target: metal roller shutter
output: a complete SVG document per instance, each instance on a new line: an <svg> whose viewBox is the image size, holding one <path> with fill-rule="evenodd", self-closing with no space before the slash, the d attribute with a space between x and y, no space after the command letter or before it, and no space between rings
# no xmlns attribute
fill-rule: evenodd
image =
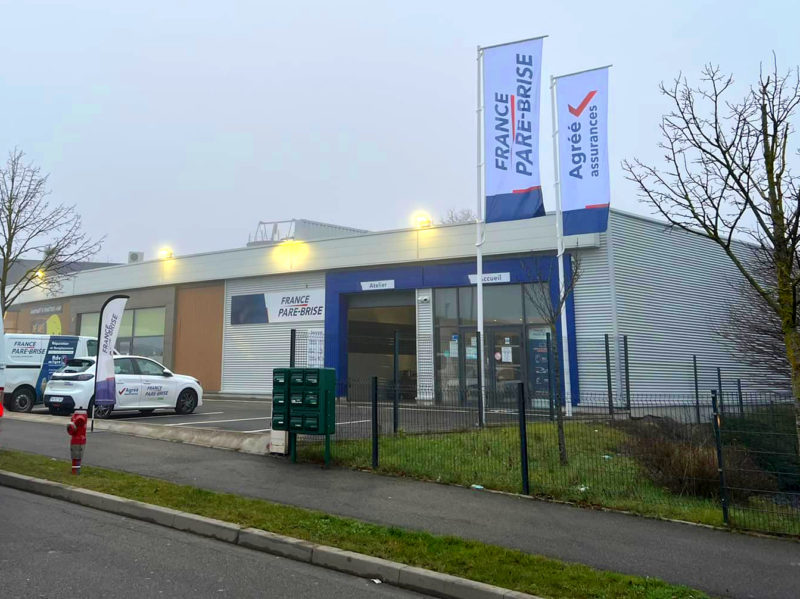
<svg viewBox="0 0 800 599"><path fill-rule="evenodd" d="M324 320L289 323L274 323L231 326L230 321L231 297L237 295L272 292L282 292L326 287L324 273L303 273L298 274L230 280L225 283L225 296L222 375L222 391L228 393L271 394L272 370L279 367L287 367L289 363L290 330L294 328L299 331L324 328Z"/></svg>

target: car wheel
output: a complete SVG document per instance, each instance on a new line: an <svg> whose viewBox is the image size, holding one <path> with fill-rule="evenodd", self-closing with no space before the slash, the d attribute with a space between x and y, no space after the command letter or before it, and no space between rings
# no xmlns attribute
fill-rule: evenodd
<svg viewBox="0 0 800 599"><path fill-rule="evenodd" d="M153 409L143 409L138 411L144 415L149 415L153 414L155 410Z"/></svg>
<svg viewBox="0 0 800 599"><path fill-rule="evenodd" d="M12 405L11 407L12 411L21 412L31 412L34 406L36 395L33 389L26 387L22 387L15 390L12 396Z"/></svg>
<svg viewBox="0 0 800 599"><path fill-rule="evenodd" d="M193 389L184 389L179 394L175 409L178 414L189 414L193 412L197 406L197 395Z"/></svg>
<svg viewBox="0 0 800 599"><path fill-rule="evenodd" d="M105 419L109 417L113 411L113 407L109 406L95 406L93 399L89 405L88 416L91 417L92 415L96 418L101 419ZM94 409L94 412L91 411Z"/></svg>

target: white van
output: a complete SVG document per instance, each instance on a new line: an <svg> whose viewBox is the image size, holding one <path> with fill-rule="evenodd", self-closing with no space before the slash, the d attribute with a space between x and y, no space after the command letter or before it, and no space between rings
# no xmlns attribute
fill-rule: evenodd
<svg viewBox="0 0 800 599"><path fill-rule="evenodd" d="M43 395L48 381L53 372L63 367L66 362L75 357L97 356L97 338L82 336L21 334L7 334L0 362L5 364L5 406L12 411L29 412L33 409L34 405L43 403Z"/></svg>

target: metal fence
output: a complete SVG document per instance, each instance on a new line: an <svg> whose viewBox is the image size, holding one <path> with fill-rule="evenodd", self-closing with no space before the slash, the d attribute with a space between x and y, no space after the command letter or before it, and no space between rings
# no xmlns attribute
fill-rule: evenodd
<svg viewBox="0 0 800 599"><path fill-rule="evenodd" d="M793 400L790 394L743 391L740 385L701 389L688 394L637 394L624 387L622 394L584 393L568 418L553 390L541 395L518 381L493 383L481 398L478 386L461 376L449 379L438 375L435 386L402 376L396 358L384 377L353 377L337 384L336 427L333 460L341 465L460 485L522 493L676 519L703 522L781 534L800 535L800 455ZM322 461L322 446L318 437L300 437L299 459ZM295 366L315 365L298 357L307 355L307 336L301 333L295 341ZM384 350L388 354L396 344L393 339Z"/></svg>
<svg viewBox="0 0 800 599"><path fill-rule="evenodd" d="M715 523L740 528L800 536L800 459L791 397L749 392L727 406L712 391L698 400L692 396L631 397L631 408L609 411L607 404L580 404L568 419L561 410L533 405L521 385L507 385L496 406L417 401L418 386L395 386L391 380L375 379L351 379L338 385L334 461L342 465L455 484L530 494L580 503L634 511L654 516ZM300 438L300 459L320 460L322 455L319 438Z"/></svg>

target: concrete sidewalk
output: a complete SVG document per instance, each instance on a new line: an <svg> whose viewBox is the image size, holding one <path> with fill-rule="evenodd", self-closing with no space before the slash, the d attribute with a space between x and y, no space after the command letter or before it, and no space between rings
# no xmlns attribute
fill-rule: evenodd
<svg viewBox="0 0 800 599"><path fill-rule="evenodd" d="M325 470L313 465L292 464L283 459L255 456L102 432L89 437L84 463L123 470L205 488L261 498L383 524L459 536L619 572L656 577L697 588L718 596L773 598L796 597L800 586L800 543L788 540L761 538L607 512L586 510L569 506L442 485L337 469ZM0 423L0 447L27 451L60 458L68 457L68 436L57 427L2 419Z"/></svg>

